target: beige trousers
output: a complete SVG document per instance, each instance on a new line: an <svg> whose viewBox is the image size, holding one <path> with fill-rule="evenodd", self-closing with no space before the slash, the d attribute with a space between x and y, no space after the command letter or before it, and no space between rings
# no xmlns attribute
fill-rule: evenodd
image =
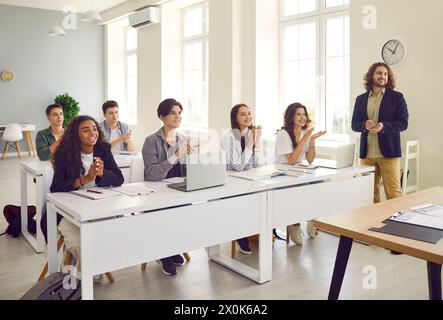
<svg viewBox="0 0 443 320"><path fill-rule="evenodd" d="M380 190L381 184L381 179L383 179L383 183L386 196L387 200L403 196L400 181L401 176L400 167L400 158L368 158L366 159L361 159L361 165L375 166L374 196L374 203L378 203L381 202Z"/></svg>
<svg viewBox="0 0 443 320"><path fill-rule="evenodd" d="M67 219L63 218L58 225L58 229L64 238L64 243L67 251L71 252L74 257L75 257L76 261L76 267L80 270L80 232L80 228L68 221Z"/></svg>

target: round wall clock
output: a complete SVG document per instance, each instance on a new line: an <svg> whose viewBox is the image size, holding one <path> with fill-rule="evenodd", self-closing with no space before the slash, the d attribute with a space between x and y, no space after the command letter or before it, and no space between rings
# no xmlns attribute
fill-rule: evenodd
<svg viewBox="0 0 443 320"><path fill-rule="evenodd" d="M6 71L2 71L1 75L1 79L6 82L11 81L13 79L14 75L11 71L10 71L4 70Z"/></svg>
<svg viewBox="0 0 443 320"><path fill-rule="evenodd" d="M382 49L382 57L385 63L389 65L396 65L402 62L405 58L406 54L406 50L405 46L401 41L396 39L392 39L392 40L387 41L384 45Z"/></svg>

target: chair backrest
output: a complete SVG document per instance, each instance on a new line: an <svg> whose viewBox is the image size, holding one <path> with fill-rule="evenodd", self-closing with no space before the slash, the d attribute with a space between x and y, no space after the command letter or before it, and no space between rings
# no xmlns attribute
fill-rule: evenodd
<svg viewBox="0 0 443 320"><path fill-rule="evenodd" d="M420 140L414 140L412 141L407 141L406 146L405 160L404 165L402 181L402 186L403 196L410 192L419 191L419 178L420 156ZM408 174L410 169L409 165L409 161L415 159L415 185L408 185ZM416 148L413 152L412 148Z"/></svg>
<svg viewBox="0 0 443 320"><path fill-rule="evenodd" d="M16 123L11 123L13 124L8 124L3 135L2 140L9 142L15 142L19 141L23 139L23 134L20 125Z"/></svg>
<svg viewBox="0 0 443 320"><path fill-rule="evenodd" d="M130 179L129 183L142 182L144 181L144 162L142 157L141 156L137 156L132 158L130 175Z"/></svg>

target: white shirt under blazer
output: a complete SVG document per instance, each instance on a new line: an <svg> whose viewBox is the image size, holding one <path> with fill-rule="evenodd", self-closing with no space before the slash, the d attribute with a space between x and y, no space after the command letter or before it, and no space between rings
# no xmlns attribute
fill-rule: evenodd
<svg viewBox="0 0 443 320"><path fill-rule="evenodd" d="M291 154L294 150L293 144L290 136L288 132L285 129L279 130L276 136L275 155L275 164L289 164L285 155ZM306 153L309 151L310 137L305 144L303 149L296 163L304 162ZM307 130L302 130L300 140L302 139L305 134Z"/></svg>

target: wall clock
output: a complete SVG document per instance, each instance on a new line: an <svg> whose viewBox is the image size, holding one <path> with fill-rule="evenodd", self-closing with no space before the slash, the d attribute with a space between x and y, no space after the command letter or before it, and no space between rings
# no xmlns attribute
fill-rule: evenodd
<svg viewBox="0 0 443 320"><path fill-rule="evenodd" d="M391 39L385 43L382 49L382 57L385 63L392 66L400 64L405 58L406 54L406 49L404 44L399 40L395 39Z"/></svg>
<svg viewBox="0 0 443 320"><path fill-rule="evenodd" d="M14 75L11 71L10 71L4 70L6 71L2 71L1 75L1 79L6 82L11 81L13 79Z"/></svg>

